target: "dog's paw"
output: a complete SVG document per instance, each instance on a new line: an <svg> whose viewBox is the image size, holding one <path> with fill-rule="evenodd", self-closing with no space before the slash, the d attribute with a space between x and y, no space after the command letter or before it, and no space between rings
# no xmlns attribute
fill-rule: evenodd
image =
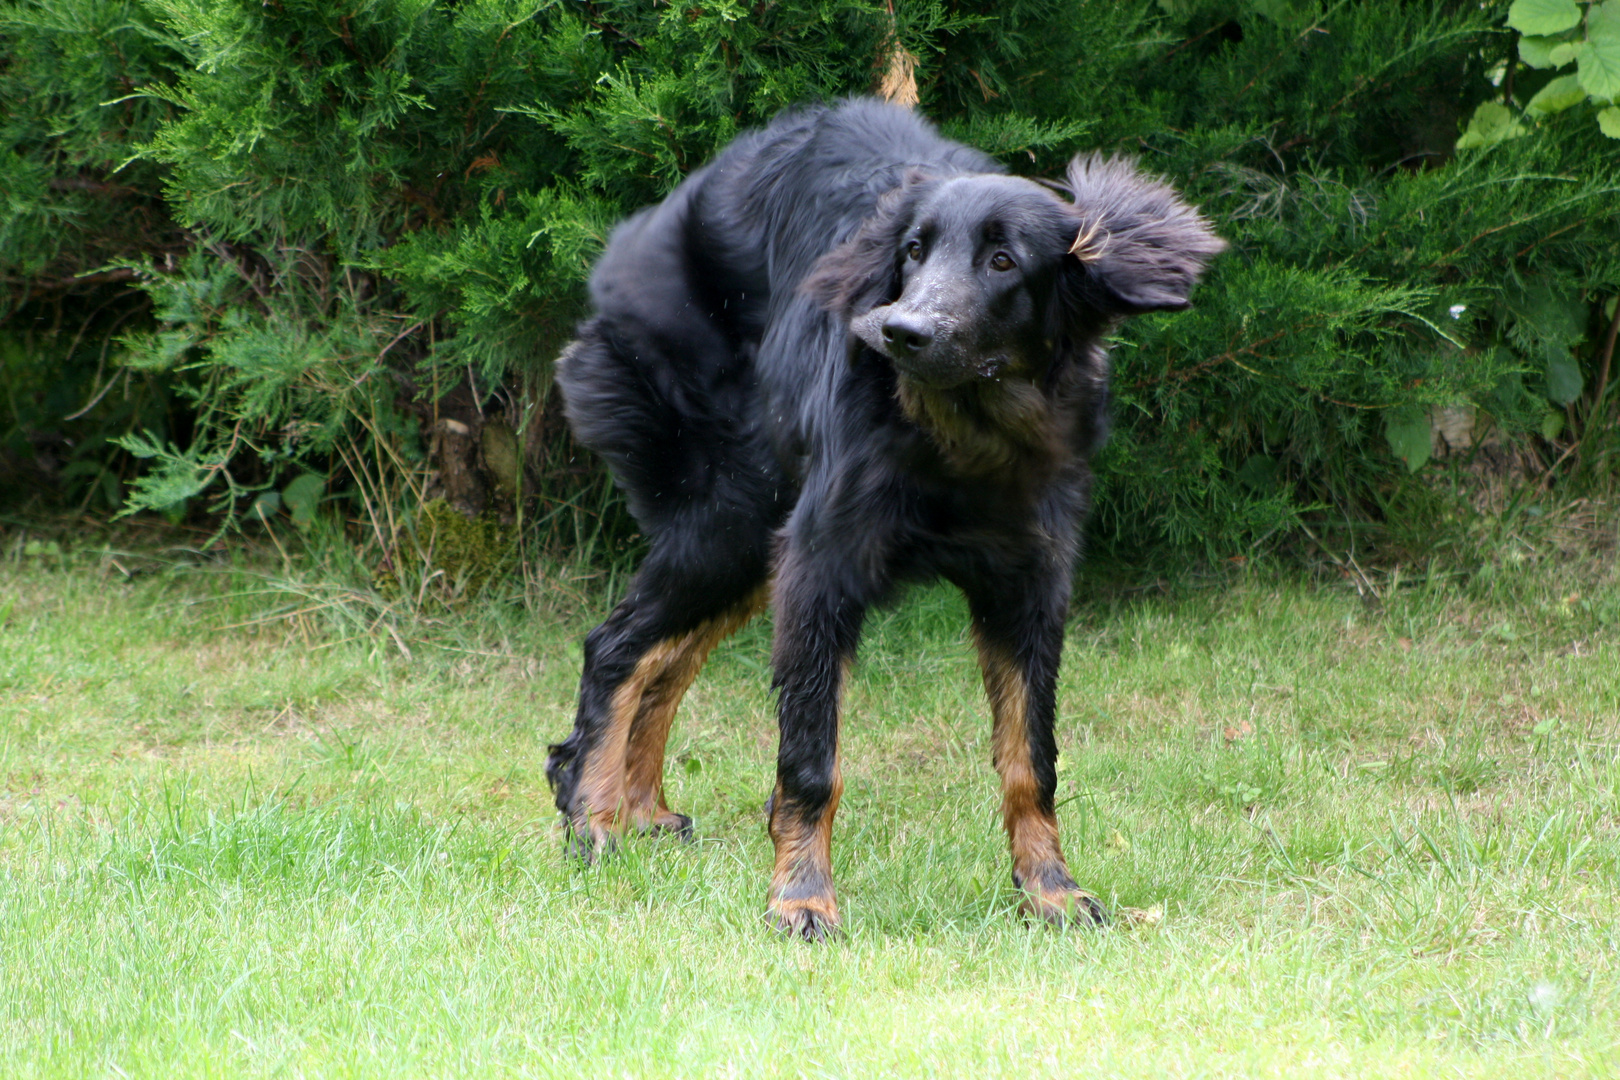
<svg viewBox="0 0 1620 1080"><path fill-rule="evenodd" d="M831 899L811 898L798 900L778 900L771 903L766 914L767 921L780 933L810 942L820 942L841 936L841 927L836 905Z"/></svg>
<svg viewBox="0 0 1620 1080"><path fill-rule="evenodd" d="M612 856L618 849L620 838L611 818L605 815L588 815L581 813L563 816L564 854L587 866L593 865L603 858Z"/></svg>
<svg viewBox="0 0 1620 1080"><path fill-rule="evenodd" d="M614 834L599 830L570 830L564 847L565 855L587 868L597 865L603 858L610 858L618 849L618 837Z"/></svg>
<svg viewBox="0 0 1620 1080"><path fill-rule="evenodd" d="M673 836L689 843L693 838L693 820L686 815L664 810L639 822L625 822L620 815L606 814L579 815L573 820L565 818L566 839L565 848L567 853L585 865L591 865L616 853L626 833L652 837Z"/></svg>
<svg viewBox="0 0 1620 1080"><path fill-rule="evenodd" d="M689 842L694 839L694 828L692 818L686 815L667 810L661 810L643 830L653 836L675 836L684 841Z"/></svg>
<svg viewBox="0 0 1620 1080"><path fill-rule="evenodd" d="M1077 926L1082 927L1100 927L1109 924L1109 913L1098 898L1078 888L1035 891L1024 890L1021 910L1027 917L1038 918L1055 927Z"/></svg>

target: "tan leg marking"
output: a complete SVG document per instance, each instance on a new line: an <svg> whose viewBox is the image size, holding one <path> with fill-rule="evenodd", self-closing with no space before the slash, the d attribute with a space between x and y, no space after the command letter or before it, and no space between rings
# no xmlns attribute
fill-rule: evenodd
<svg viewBox="0 0 1620 1080"><path fill-rule="evenodd" d="M775 845L775 862L768 898L768 915L782 931L815 940L837 930L840 919L830 864L832 826L843 788L840 765L834 765L831 797L814 822L806 822L786 804L779 785L773 801L768 831Z"/></svg>
<svg viewBox="0 0 1620 1080"><path fill-rule="evenodd" d="M1077 917L1082 922L1094 921L1101 907L1094 897L1075 886L1062 853L1055 812L1042 809L1038 782L1031 757L1028 734L1028 686L1021 670L1012 657L980 640L978 644L981 669L993 716L992 746L995 766L1002 782L1002 815L1012 857L1014 879L1024 894L1023 911L1059 925Z"/></svg>
<svg viewBox="0 0 1620 1080"><path fill-rule="evenodd" d="M665 642L669 647L659 668L646 679L627 735L622 817L616 824L643 830L679 830L689 825L689 820L670 811L664 798L663 777L667 741L678 706L713 648L753 618L768 603L769 589L763 586L744 602L720 617L705 623L685 636Z"/></svg>
<svg viewBox="0 0 1620 1080"><path fill-rule="evenodd" d="M807 822L785 799L779 782L773 796L768 830L775 846L775 860L768 898L767 916L781 931L810 940L819 940L838 931L840 920L830 861L832 827L843 789L841 757L835 755L829 799L815 820ZM852 663L847 659L842 663L837 694L840 699Z"/></svg>
<svg viewBox="0 0 1620 1080"><path fill-rule="evenodd" d="M653 675L644 687L637 712L630 725L625 763L624 824L634 829L679 828L680 820L668 810L663 791L663 768L668 736L679 702L699 671L708 650L698 630L676 641L663 667Z"/></svg>
<svg viewBox="0 0 1620 1080"><path fill-rule="evenodd" d="M682 639L670 639L657 644L643 656L631 674L613 695L607 726L584 762L579 783L579 801L585 820L574 825L588 829L592 851L600 851L619 830L620 811L625 802L626 762L630 730L640 707L647 683L665 667Z"/></svg>

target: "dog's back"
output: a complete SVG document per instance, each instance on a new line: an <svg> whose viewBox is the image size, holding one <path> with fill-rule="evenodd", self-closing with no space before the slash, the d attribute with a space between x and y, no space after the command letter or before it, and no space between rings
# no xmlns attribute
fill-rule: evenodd
<svg viewBox="0 0 1620 1080"><path fill-rule="evenodd" d="M679 432L701 427L735 447L751 443L757 452L743 452L755 473L792 468L809 416L774 416L769 440L759 437L760 411L805 410L834 375L843 340L814 302L797 289L818 258L849 237L910 170L938 174L1004 171L991 157L942 137L913 112L880 102L860 99L785 113L763 130L745 134L658 204L629 218L615 230L590 280L596 315L560 362L558 375L575 433L611 463L644 527L654 525L653 491L702 489L704 478L683 467L677 477L648 458L673 462ZM788 331L770 341L766 333L772 326ZM589 347L597 340L611 343L611 349ZM705 466L718 463L709 455L698 455ZM626 415L641 422L627 430Z"/></svg>
<svg viewBox="0 0 1620 1080"><path fill-rule="evenodd" d="M764 279L777 299L793 292L821 255L847 238L909 170L925 170L938 176L962 172L1003 172L998 163L975 150L942 138L933 127L906 109L870 100L853 100L834 107L816 107L784 115L767 128L732 145L699 180L693 205L700 222L690 235L696 249L757 253Z"/></svg>

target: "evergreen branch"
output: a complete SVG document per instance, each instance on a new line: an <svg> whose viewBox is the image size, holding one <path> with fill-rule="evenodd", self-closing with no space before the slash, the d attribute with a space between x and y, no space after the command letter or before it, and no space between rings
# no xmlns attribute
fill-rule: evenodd
<svg viewBox="0 0 1620 1080"><path fill-rule="evenodd" d="M1476 27L1457 30L1431 38L1425 38L1392 55L1375 72L1358 76L1356 84L1328 109L1329 114L1335 113L1352 99L1371 87L1378 78L1386 74L1398 64L1419 55L1420 50L1425 50L1431 55L1436 46L1452 38L1475 37L1483 30ZM1378 86L1388 86L1386 82Z"/></svg>
<svg viewBox="0 0 1620 1080"><path fill-rule="evenodd" d="M1312 317L1300 321L1293 326L1257 340L1245 346L1210 357L1189 368L1168 370L1158 377L1138 379L1132 388L1141 389L1161 384L1172 379L1179 383L1184 383L1223 363L1234 362L1236 357L1246 355L1261 359L1260 348L1322 321L1322 317Z"/></svg>
<svg viewBox="0 0 1620 1080"><path fill-rule="evenodd" d="M1583 217L1539 238L1516 253L1513 257L1515 261L1521 259L1536 248L1562 234L1587 224L1592 219L1589 217Z"/></svg>
<svg viewBox="0 0 1620 1080"><path fill-rule="evenodd" d="M1546 215L1549 211L1544 211L1521 218L1513 219L1508 222L1485 229L1457 247L1427 265L1432 269L1440 266L1487 236L1526 224Z"/></svg>
<svg viewBox="0 0 1620 1080"><path fill-rule="evenodd" d="M1464 206L1468 196L1495 188L1516 188L1537 181L1564 183L1574 182L1574 178L1562 175L1526 173L1490 178L1474 183L1448 188L1444 196L1407 209L1351 253L1334 263L1337 268L1347 268L1388 238L1397 227L1409 224L1415 213L1421 222L1423 213L1439 208L1444 201ZM1566 198L1539 212L1512 224L1522 224L1587 201L1601 194L1620 192L1620 188L1612 187L1582 193ZM1474 242L1509 226L1501 226L1490 229L1426 266L1431 270L1468 247Z"/></svg>

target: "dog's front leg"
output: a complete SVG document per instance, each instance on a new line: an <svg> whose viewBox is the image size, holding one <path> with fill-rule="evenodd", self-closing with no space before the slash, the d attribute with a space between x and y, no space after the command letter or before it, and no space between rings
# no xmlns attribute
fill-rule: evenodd
<svg viewBox="0 0 1620 1080"><path fill-rule="evenodd" d="M836 586L840 573L816 565L789 541L778 566L775 593L774 685L778 693L779 745L777 779L769 808L769 832L775 846L775 864L769 892L768 916L781 931L816 941L838 930L839 918L830 862L832 824L842 790L838 750L840 696L854 656L866 603Z"/></svg>
<svg viewBox="0 0 1620 1080"><path fill-rule="evenodd" d="M1069 574L1056 565L1047 572L1012 575L995 582L982 582L968 592L982 673L993 716L993 756L1002 784L1002 814L1013 861L1012 878L1024 895L1023 910L1055 924L1106 922L1106 910L1095 897L1081 889L1070 874L1060 845L1055 806L1057 748L1055 740L1056 685L1070 585Z"/></svg>

